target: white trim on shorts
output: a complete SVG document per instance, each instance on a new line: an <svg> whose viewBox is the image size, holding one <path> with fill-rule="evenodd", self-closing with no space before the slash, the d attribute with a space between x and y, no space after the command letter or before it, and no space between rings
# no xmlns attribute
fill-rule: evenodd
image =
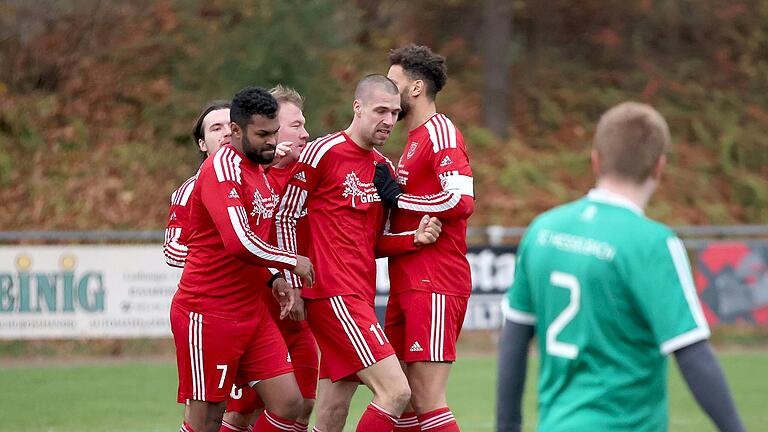
<svg viewBox="0 0 768 432"><path fill-rule="evenodd" d="M430 361L436 362L440 362L444 361L444 349L445 327L445 295L432 292L431 295L432 299L431 310L430 345Z"/></svg>
<svg viewBox="0 0 768 432"><path fill-rule="evenodd" d="M368 344L359 327L354 320L344 302L342 296L329 297L330 302L335 314L342 326L360 359L364 367L366 368L376 363L376 360Z"/></svg>

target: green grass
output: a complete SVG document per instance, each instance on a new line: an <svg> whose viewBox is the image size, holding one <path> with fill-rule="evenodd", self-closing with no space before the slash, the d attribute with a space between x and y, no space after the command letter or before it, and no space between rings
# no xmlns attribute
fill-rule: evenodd
<svg viewBox="0 0 768 432"><path fill-rule="evenodd" d="M0 369L0 432L78 432L82 431L115 432L153 432L177 430L180 423L182 408L175 403L176 372L174 363L131 363L81 366L5 366ZM464 432L493 431L496 360L490 357L461 359L455 366L449 389L449 402ZM730 352L719 355L742 415L749 430L760 430L768 421L768 412L764 408L768 390L768 352ZM670 377L670 431L697 432L715 431L709 421L696 405L673 365ZM526 431L532 431L535 423L535 377L528 380L525 403ZM365 389L361 388L355 398L346 430L352 430L371 394ZM536 367L533 363L529 374L535 374Z"/></svg>

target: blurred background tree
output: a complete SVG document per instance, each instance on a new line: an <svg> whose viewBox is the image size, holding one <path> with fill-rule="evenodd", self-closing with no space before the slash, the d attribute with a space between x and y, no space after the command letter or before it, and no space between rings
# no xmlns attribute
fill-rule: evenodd
<svg viewBox="0 0 768 432"><path fill-rule="evenodd" d="M448 57L450 80L438 99L438 107L460 125L466 137L477 181L478 210L471 223L525 225L539 211L583 194L593 182L588 163L589 140L601 111L628 98L654 104L669 119L675 142L671 166L660 197L654 201L649 213L671 224L765 223L768 209L768 0L518 0L381 2L370 0L135 0L127 3L102 0L0 0L0 192L2 229L158 229L164 225L168 194L195 170L199 161L188 134L198 108L208 99L227 98L243 86L286 84L307 95L306 113L311 134L316 137L347 125L354 82L365 73L387 71L387 50L412 42L426 44ZM404 138L400 130L387 145L388 154L397 158Z"/></svg>

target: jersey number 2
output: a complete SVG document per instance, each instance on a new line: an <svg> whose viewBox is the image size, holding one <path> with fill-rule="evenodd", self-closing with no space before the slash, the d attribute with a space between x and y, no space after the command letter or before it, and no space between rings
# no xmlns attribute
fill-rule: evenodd
<svg viewBox="0 0 768 432"><path fill-rule="evenodd" d="M570 299L569 303L565 308L551 323L547 329L546 334L546 350L548 354L569 359L575 359L578 354L578 346L557 340L557 337L563 329L575 316L579 310L580 304L580 285L578 280L575 276L571 274L555 271L550 274L550 283L554 286L564 288L570 290Z"/></svg>

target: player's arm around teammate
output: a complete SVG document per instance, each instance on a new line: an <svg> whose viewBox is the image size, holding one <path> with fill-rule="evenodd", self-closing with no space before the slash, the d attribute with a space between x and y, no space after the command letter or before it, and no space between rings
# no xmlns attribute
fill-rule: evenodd
<svg viewBox="0 0 768 432"><path fill-rule="evenodd" d="M456 346L471 291L471 276L466 254L466 222L474 210L474 194L472 173L462 134L446 116L436 111L435 98L447 81L445 58L431 51L428 47L411 45L391 51L388 75L397 85L401 98L401 119L408 131L408 139L398 164L396 180L384 165L377 166L374 183L382 199L393 209L392 226L397 230L414 229L427 214L442 221L442 234L433 247L389 260L390 288L385 329L399 359L403 362L412 392L411 407L399 420L397 431L458 431L459 427L448 405L445 394L452 363L456 357Z"/></svg>
<svg viewBox="0 0 768 432"><path fill-rule="evenodd" d="M390 134L400 108L397 87L383 74L364 77L358 84L353 104L354 118L348 129L314 140L302 153L281 202L275 221L279 244L294 244L296 221L306 207L310 215L309 224L312 239L309 255L318 260L318 278L315 287L302 289L307 307L307 318L321 350L321 374L316 410L318 415L316 429L325 432L336 432L343 428L350 400L358 383L344 380L356 375L374 392L374 398L358 424L357 431L390 431L411 394L405 376L375 316L373 301L375 294L375 246L384 222L384 208L373 185L375 163L386 161L374 148L384 143Z"/></svg>
<svg viewBox="0 0 768 432"><path fill-rule="evenodd" d="M280 125L276 138L277 143L276 156L266 172L269 183L276 195L282 195L290 175L290 170L305 146L309 135L305 127L305 119L302 111L304 99L297 91L279 84L269 91L277 101L280 109L277 115ZM285 310L280 310L281 316L276 316L277 312L274 305L269 304L270 310L287 345L297 382L303 398L302 409L294 426L295 432L306 432L315 400L319 361L316 342L309 329L305 324L286 321ZM248 429L263 409L263 403L253 390L244 387L236 393L239 398L230 400L224 415L222 432L235 432ZM289 314L291 319L303 320L304 304L297 289L295 292L293 309ZM288 283L283 278L273 279L275 286L282 286ZM297 240L299 244L307 241L302 231ZM300 253L306 248L300 247ZM264 301L271 302L272 298Z"/></svg>
<svg viewBox="0 0 768 432"><path fill-rule="evenodd" d="M313 280L313 267L307 258L268 244L264 239L270 224L258 223L265 206L251 203L250 196L272 198L261 165L269 163L274 155L275 143L277 103L265 90L248 87L235 96L231 113L232 142L204 164L193 192L190 223L194 224L190 238L190 253L179 287L172 303L171 318L179 367L179 401L187 400L189 405L182 431L219 431L226 398L233 383L257 386L267 408L255 426L256 431L278 431L293 427L295 418L300 414L301 398L293 373L285 344L263 305L253 294L255 280L266 286L267 274L265 267L290 269L311 284ZM289 286L282 294L291 296Z"/></svg>
<svg viewBox="0 0 768 432"><path fill-rule="evenodd" d="M165 232L165 238L163 248L166 263L170 266L183 268L185 263L188 251L186 237L188 233L185 229L188 222L189 205L187 205L197 177L197 173L184 182L171 196L169 214L169 218ZM200 150L203 160L215 154L222 146L230 143L231 133L229 117L230 105L229 101L212 101L205 105L198 117L193 127L192 138Z"/></svg>

